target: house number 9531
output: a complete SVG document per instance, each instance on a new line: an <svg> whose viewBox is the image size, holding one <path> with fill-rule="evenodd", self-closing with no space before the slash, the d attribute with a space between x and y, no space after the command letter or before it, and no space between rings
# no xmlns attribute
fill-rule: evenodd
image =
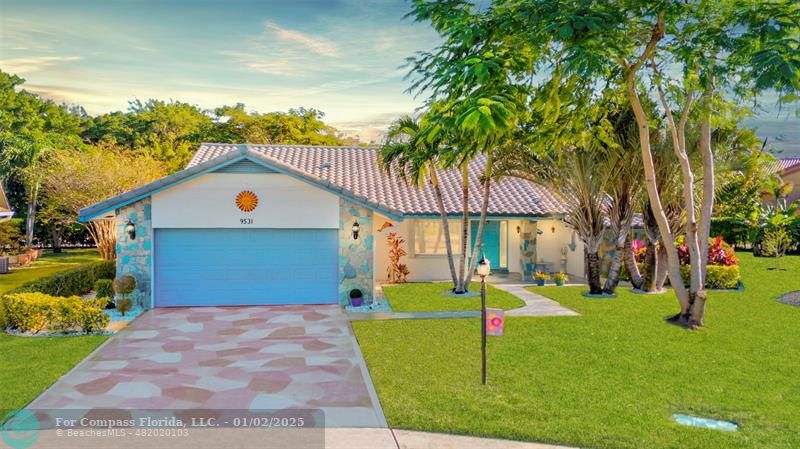
<svg viewBox="0 0 800 449"><path fill-rule="evenodd" d="M240 218L240 224L246 225L250 225L254 222L253 218L250 218L246 217L244 218Z"/></svg>

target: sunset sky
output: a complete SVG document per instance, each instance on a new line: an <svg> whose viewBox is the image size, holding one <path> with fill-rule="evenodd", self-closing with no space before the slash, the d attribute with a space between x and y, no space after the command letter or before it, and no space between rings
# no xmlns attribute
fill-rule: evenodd
<svg viewBox="0 0 800 449"><path fill-rule="evenodd" d="M402 79L408 70L401 67L406 57L435 46L439 39L427 24L416 24L403 17L410 8L404 0L232 1L80 1L3 0L0 4L0 69L25 77L27 89L58 101L81 104L91 114L127 109L128 100L153 98L178 100L209 108L240 102L259 112L282 111L301 106L317 108L326 114L325 120L350 135L357 135L364 141L377 140L387 125L400 115L413 112L423 101L404 92L410 83ZM785 150L783 154L800 153L800 121L793 111L779 115L771 108L752 123L759 125L762 133Z"/></svg>

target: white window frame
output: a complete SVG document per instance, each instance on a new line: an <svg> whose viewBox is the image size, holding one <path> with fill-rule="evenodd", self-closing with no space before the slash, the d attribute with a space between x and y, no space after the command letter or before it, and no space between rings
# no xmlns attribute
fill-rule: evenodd
<svg viewBox="0 0 800 449"><path fill-rule="evenodd" d="M447 257L446 246L443 247L443 251L440 253L421 253L417 252L417 247L416 243L417 235L417 222L428 222L435 223L441 227L442 225L441 219L415 219L411 220L410 225L411 228L409 233L411 237L409 244L411 257ZM452 219L448 219L451 230L454 225L458 227L457 238L454 240L451 239L451 243L453 251L453 255L461 255L461 246L462 230L461 228L462 224L460 221Z"/></svg>

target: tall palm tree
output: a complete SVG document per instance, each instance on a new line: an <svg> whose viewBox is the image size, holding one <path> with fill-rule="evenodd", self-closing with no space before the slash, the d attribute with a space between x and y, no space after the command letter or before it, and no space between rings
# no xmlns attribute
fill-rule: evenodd
<svg viewBox="0 0 800 449"><path fill-rule="evenodd" d="M0 174L16 176L24 185L27 204L26 225L26 244L29 248L33 244L34 228L37 204L41 187L45 174L44 165L53 148L44 138L37 138L29 136L16 136L0 141Z"/></svg>
<svg viewBox="0 0 800 449"><path fill-rule="evenodd" d="M426 181L431 185L441 218L447 256L454 291L459 292L460 281L456 271L450 234L448 215L444 203L438 173L439 156L444 146L441 139L435 139L425 138L422 132L422 126L431 125L424 118L418 119L408 116L404 116L399 119L389 128L386 140L378 152L380 166L387 172L394 168L403 179L421 187ZM463 250L460 258L466 257Z"/></svg>

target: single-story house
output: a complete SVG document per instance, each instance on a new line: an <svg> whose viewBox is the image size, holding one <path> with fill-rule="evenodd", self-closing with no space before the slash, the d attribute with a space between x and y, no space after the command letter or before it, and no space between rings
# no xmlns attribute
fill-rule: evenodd
<svg viewBox="0 0 800 449"><path fill-rule="evenodd" d="M184 170L82 210L79 220L117 220L117 274L131 274L137 279L145 307L225 305L347 303L350 291L358 287L369 301L376 283L386 279L389 262L387 235L392 231L404 238L407 254L402 261L410 269L409 281L449 280L441 221L431 187L411 185L392 172L383 172L377 163L377 148L279 145L244 145L203 143ZM493 185L483 249L495 272L518 273L529 277L533 270L563 271L582 278L584 271L583 246L575 233L562 220L564 211L557 198L542 186L510 177ZM456 252L461 247L461 174L454 169L440 174L445 206L451 218L450 229ZM475 237L481 201L479 177L485 160L476 158L471 165L469 248Z"/></svg>
<svg viewBox="0 0 800 449"><path fill-rule="evenodd" d="M786 157L778 160L772 167L772 171L778 174L782 181L792 183L792 190L786 198L787 204L790 204L795 201L800 200L800 157Z"/></svg>
<svg viewBox="0 0 800 449"><path fill-rule="evenodd" d="M6 221L12 218L15 212L11 209L4 190L2 184L2 180L0 180L0 222Z"/></svg>

